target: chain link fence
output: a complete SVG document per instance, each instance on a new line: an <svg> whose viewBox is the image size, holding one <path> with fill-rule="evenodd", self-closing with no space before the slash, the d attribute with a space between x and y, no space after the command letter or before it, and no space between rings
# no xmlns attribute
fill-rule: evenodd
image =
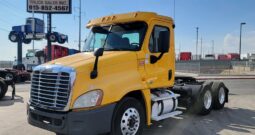
<svg viewBox="0 0 255 135"><path fill-rule="evenodd" d="M13 64L13 62L11 61L0 61L0 68L12 68Z"/></svg>
<svg viewBox="0 0 255 135"><path fill-rule="evenodd" d="M249 74L255 75L255 62L243 61L227 61L209 60L202 60L200 61L177 61L176 64L176 71L179 72L188 73L203 74L228 75L251 75Z"/></svg>

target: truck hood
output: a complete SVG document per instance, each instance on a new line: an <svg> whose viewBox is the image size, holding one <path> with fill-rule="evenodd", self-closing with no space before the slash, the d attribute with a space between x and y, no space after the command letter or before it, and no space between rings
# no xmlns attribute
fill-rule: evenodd
<svg viewBox="0 0 255 135"><path fill-rule="evenodd" d="M71 67L81 72L80 68L81 69L92 68L94 64L95 60L95 56L94 56L93 52L82 52L84 53L80 53L73 55L69 56L54 60L50 62L46 63L46 65L61 65ZM102 67L109 66L106 64L109 64L109 61L116 61L117 63L119 62L123 62L130 58L130 56L135 56L136 58L136 52L122 51L105 51L103 55L104 56L99 57L99 65L100 63ZM121 59L123 60L120 60Z"/></svg>
<svg viewBox="0 0 255 135"><path fill-rule="evenodd" d="M54 60L47 63L45 64L50 64L50 65L54 64L59 65L70 66L76 63L77 63L91 59L95 57L92 52L85 52L83 53L79 53L74 55L68 56Z"/></svg>

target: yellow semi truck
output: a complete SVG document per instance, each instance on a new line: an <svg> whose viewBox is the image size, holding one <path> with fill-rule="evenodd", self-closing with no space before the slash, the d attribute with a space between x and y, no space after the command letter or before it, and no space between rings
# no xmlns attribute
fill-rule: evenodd
<svg viewBox="0 0 255 135"><path fill-rule="evenodd" d="M134 13L120 14L107 16L89 21L86 27L92 30L87 38L82 52L78 54L55 60L37 67L33 70L30 98L27 109L28 117L28 122L32 125L54 132L58 135L93 135L105 133L109 133L112 135L141 135L145 126L150 126L153 121L158 121L176 116L188 111L198 114L203 115L209 114L212 109L222 109L228 100L228 90L222 82L212 82L198 81L191 77L175 76L175 55L174 32L175 25L172 18L148 12L132 12Z"/></svg>

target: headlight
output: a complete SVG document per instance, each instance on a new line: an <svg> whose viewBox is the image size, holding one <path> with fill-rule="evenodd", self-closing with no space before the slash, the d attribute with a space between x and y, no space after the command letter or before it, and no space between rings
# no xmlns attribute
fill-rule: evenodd
<svg viewBox="0 0 255 135"><path fill-rule="evenodd" d="M9 73L8 72L5 76L5 80L10 81L12 81L14 77L13 78L13 74Z"/></svg>
<svg viewBox="0 0 255 135"><path fill-rule="evenodd" d="M102 99L103 95L103 92L100 90L95 90L91 91L82 95L76 99L75 103L74 101L74 105L73 108L75 109L80 108L93 107L101 104Z"/></svg>

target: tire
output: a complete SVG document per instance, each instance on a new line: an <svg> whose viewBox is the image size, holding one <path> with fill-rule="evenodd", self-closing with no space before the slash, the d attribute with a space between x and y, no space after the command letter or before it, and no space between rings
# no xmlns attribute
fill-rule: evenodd
<svg viewBox="0 0 255 135"><path fill-rule="evenodd" d="M133 135L141 135L144 127L145 125L145 112L144 108L140 102L134 98L126 97L128 98L125 98L119 102L115 109L112 121L112 129L110 135L126 135L127 133L131 133Z"/></svg>
<svg viewBox="0 0 255 135"><path fill-rule="evenodd" d="M203 89L203 91L199 97L199 98L195 106L196 106L196 113L199 115L206 115L210 113L212 109L213 103L213 98L211 90L209 85L206 85Z"/></svg>
<svg viewBox="0 0 255 135"><path fill-rule="evenodd" d="M7 91L7 87L8 88L6 84L3 80L0 80L0 100L4 97Z"/></svg>
<svg viewBox="0 0 255 135"><path fill-rule="evenodd" d="M56 34L52 33L50 34L49 35L48 40L50 40L52 42L57 42L57 38Z"/></svg>
<svg viewBox="0 0 255 135"><path fill-rule="evenodd" d="M30 44L32 40L30 39L25 39L24 38L23 43L28 44Z"/></svg>
<svg viewBox="0 0 255 135"><path fill-rule="evenodd" d="M67 41L66 40L61 38L59 38L58 43L63 44Z"/></svg>
<svg viewBox="0 0 255 135"><path fill-rule="evenodd" d="M223 108L226 102L227 94L227 90L226 92L225 85L221 82L214 82L212 86L213 96L213 109L218 110Z"/></svg>
<svg viewBox="0 0 255 135"><path fill-rule="evenodd" d="M13 31L11 32L10 32L9 36L8 36L10 41L13 42L17 42L18 40L18 34Z"/></svg>

